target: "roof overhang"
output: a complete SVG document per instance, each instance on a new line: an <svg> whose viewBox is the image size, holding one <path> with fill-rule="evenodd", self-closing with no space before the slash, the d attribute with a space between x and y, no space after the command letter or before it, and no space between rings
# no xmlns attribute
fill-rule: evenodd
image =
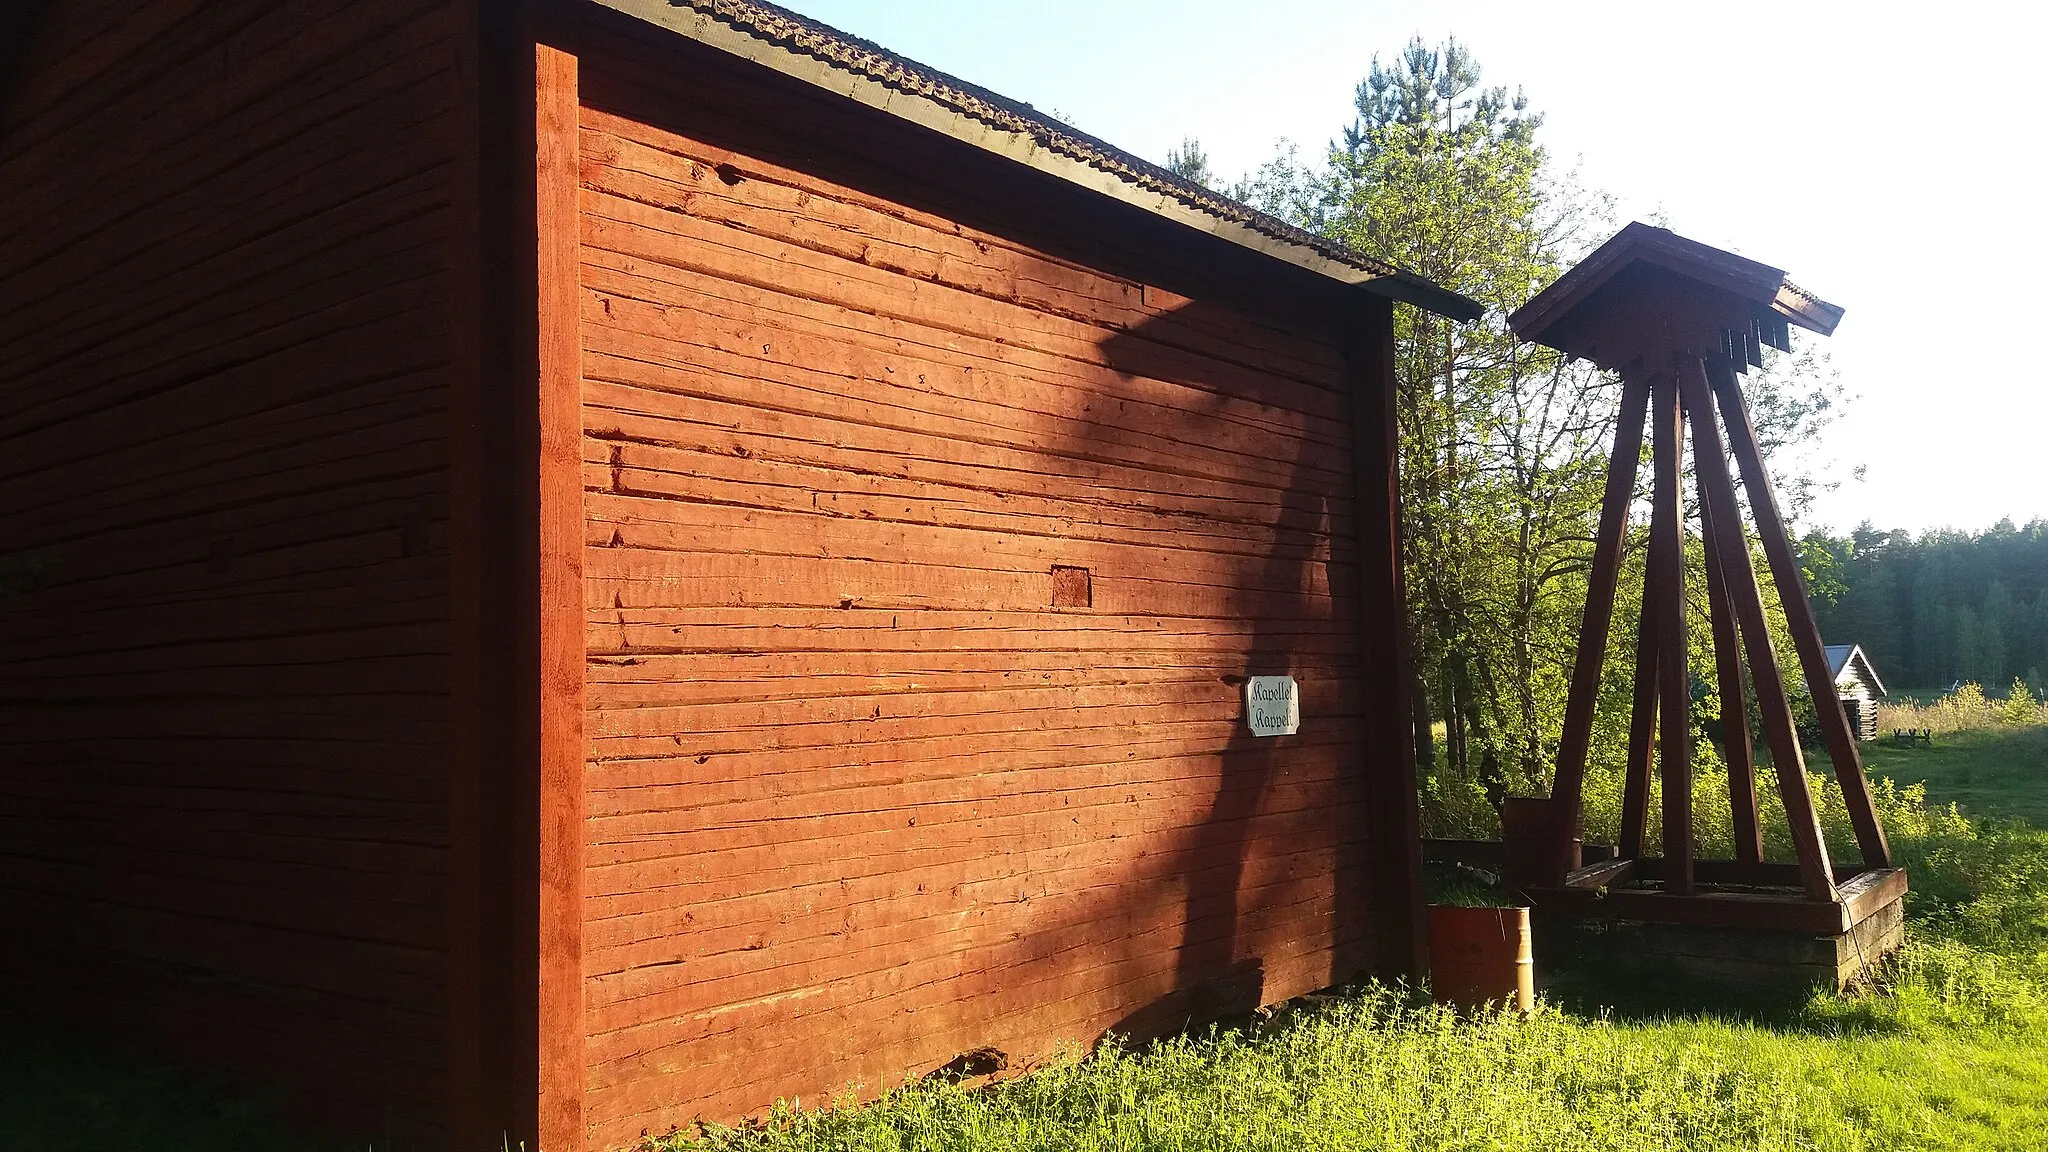
<svg viewBox="0 0 2048 1152"><path fill-rule="evenodd" d="M1476 320L1485 310L1478 303L1424 279L1297 228L1192 183L1016 103L772 6L737 0L591 0L601 6L1106 197L1328 279L1460 321Z"/></svg>
<svg viewBox="0 0 2048 1152"><path fill-rule="evenodd" d="M1606 349L1581 322L1588 303L1604 295L1641 291L1651 285L1686 299L1697 314L1703 331L1682 333L1680 345L1699 344L1695 351L1716 352L1723 333L1749 331L1752 341L1789 351L1789 327L1796 326L1824 335L1832 334L1845 311L1790 283L1782 270L1672 233L1663 229L1635 221L1508 317L1517 336L1618 368L1617 354L1601 355L1615 345L1609 332ZM1733 348L1737 361L1745 359L1742 348ZM1752 347L1746 360L1760 364ZM1615 303L1609 299L1603 307L1612 312Z"/></svg>
<svg viewBox="0 0 2048 1152"><path fill-rule="evenodd" d="M1827 645L1824 650L1830 664L1830 672L1838 685L1844 678L1853 674L1868 682L1875 690L1875 694L1881 698L1888 695L1867 655L1858 644L1844 645Z"/></svg>

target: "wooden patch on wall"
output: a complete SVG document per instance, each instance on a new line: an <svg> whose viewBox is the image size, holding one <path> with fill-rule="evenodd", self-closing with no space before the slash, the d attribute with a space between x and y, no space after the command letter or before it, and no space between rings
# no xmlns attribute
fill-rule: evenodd
<svg viewBox="0 0 2048 1152"><path fill-rule="evenodd" d="M1053 581L1052 607L1057 608L1092 608L1092 590L1090 570L1084 567L1056 565L1051 570Z"/></svg>

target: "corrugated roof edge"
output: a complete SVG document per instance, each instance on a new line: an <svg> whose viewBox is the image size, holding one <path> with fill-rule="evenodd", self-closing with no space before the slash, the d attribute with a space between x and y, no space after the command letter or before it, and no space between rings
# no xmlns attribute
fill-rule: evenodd
<svg viewBox="0 0 2048 1152"><path fill-rule="evenodd" d="M1011 100L784 9L750 0L593 0L597 4L740 57L1167 218L1347 284L1464 322L1479 318L1482 306L1430 281L1232 200Z"/></svg>

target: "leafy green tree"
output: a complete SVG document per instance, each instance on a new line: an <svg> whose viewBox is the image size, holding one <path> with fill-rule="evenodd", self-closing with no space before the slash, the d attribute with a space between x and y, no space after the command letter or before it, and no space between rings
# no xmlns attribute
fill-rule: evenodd
<svg viewBox="0 0 2048 1152"><path fill-rule="evenodd" d="M1375 59L1355 95L1355 115L1319 169L1266 205L1472 297L1488 307L1481 322L1464 326L1408 309L1397 320L1405 542L1420 679L1418 736L1443 720L1447 759L1456 772L1476 772L1493 800L1544 780L1558 724L1614 410L1613 385L1589 368L1514 339L1504 318L1608 231L1610 203L1552 175L1535 133L1541 122L1520 95L1480 85L1480 67L1455 39L1436 49L1417 39L1388 65Z"/></svg>
<svg viewBox="0 0 2048 1152"><path fill-rule="evenodd" d="M1405 308L1396 315L1405 554L1417 655L1416 734L1427 767L1433 764L1432 727L1444 726L1444 759L1453 774L1480 778L1490 799L1547 785L1567 690L1618 398L1611 377L1513 337L1505 317L1613 231L1612 202L1556 169L1536 138L1542 122L1521 93L1482 85L1478 62L1455 39L1433 48L1418 38L1388 63L1376 57L1355 93L1354 118L1315 164L1289 144L1232 189L1240 199L1454 288L1486 306L1485 317L1467 326ZM1778 358L1746 384L1768 455L1811 444L1834 413L1840 391L1813 358ZM1624 581L1603 688L1599 741L1616 756L1625 726L1641 570L1633 564ZM1695 641L1705 652L1703 615Z"/></svg>

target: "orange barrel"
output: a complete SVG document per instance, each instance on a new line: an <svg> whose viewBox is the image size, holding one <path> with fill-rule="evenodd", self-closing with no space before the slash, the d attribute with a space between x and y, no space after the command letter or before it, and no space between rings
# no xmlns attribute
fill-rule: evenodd
<svg viewBox="0 0 2048 1152"><path fill-rule="evenodd" d="M1433 997L1439 1002L1472 1009L1488 1002L1506 1002L1525 1015L1534 1009L1533 958L1529 907L1429 907Z"/></svg>

